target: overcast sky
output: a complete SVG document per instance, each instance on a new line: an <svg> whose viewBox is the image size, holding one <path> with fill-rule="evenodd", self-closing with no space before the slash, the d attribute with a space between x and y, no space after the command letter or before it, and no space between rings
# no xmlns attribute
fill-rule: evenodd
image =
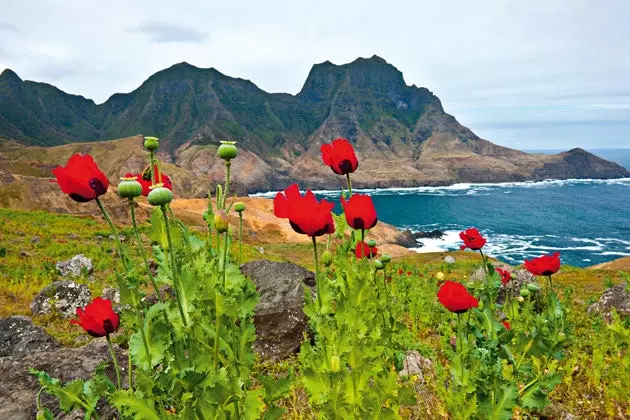
<svg viewBox="0 0 630 420"><path fill-rule="evenodd" d="M630 147L630 0L561 0L369 1L316 1L106 0L0 0L0 69L11 68L24 79L48 82L69 93L79 94L101 103L114 93L132 91L153 73L183 60L199 67L214 67L227 75L249 79L268 92L298 93L312 65L327 60L339 65L361 57L379 55L402 71L407 83L427 87L440 97L446 110L480 136L503 145L523 149L585 147Z"/></svg>

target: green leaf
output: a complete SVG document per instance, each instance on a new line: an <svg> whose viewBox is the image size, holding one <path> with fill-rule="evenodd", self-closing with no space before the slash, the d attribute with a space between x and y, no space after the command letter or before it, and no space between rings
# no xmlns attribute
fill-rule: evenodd
<svg viewBox="0 0 630 420"><path fill-rule="evenodd" d="M137 398L128 391L119 391L113 395L110 401L125 415L135 419L136 420L160 420L160 417L151 404L150 400Z"/></svg>
<svg viewBox="0 0 630 420"><path fill-rule="evenodd" d="M480 405L480 408L489 419L494 420L511 420L513 416L513 409L516 405L516 400L518 396L518 389L513 385L506 385L500 390L495 390L495 400L494 405L491 398L489 398Z"/></svg>
<svg viewBox="0 0 630 420"><path fill-rule="evenodd" d="M167 344L168 334L166 334L160 323L163 309L167 306L163 303L157 303L150 308L146 314L144 324L142 329L134 333L129 342L129 349L132 359L137 366L146 371L150 370L163 360Z"/></svg>
<svg viewBox="0 0 630 420"><path fill-rule="evenodd" d="M261 415L264 411L265 403L264 405L263 398L264 390L260 389L255 389L247 392L243 406L245 417L247 419L256 419L261 417Z"/></svg>

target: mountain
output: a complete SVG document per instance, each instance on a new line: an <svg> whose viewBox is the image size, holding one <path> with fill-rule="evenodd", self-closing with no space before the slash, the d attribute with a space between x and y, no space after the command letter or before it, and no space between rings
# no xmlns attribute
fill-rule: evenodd
<svg viewBox="0 0 630 420"><path fill-rule="evenodd" d="M154 135L161 138L163 158L189 173L192 178L200 177L220 181L223 170L214 155L219 140L237 140L241 151L235 165L237 191L244 192L278 189L295 180L311 188L337 188L344 182L321 164L318 146L337 137L349 138L357 150L361 163L354 179L356 187L386 187L448 184L458 182L491 182L537 180L552 178L605 178L630 176L625 168L578 149L555 155L529 154L496 145L480 138L444 111L440 99L426 88L406 85L401 72L381 58L374 56L342 65L325 62L313 66L301 91L296 95L267 93L249 81L227 76L214 69L201 69L186 63L180 63L154 74L133 92L113 95L105 103L98 105L82 96L70 95L48 84L21 80L12 70L5 70L0 76L0 137L11 140L12 150L19 144L31 146L56 146L68 144L68 149L87 150L90 142L140 135ZM19 166L31 160L24 151ZM15 166L14 161L5 157L5 166ZM9 143L0 143L0 162L3 150ZM196 190L185 192L190 196L202 194ZM38 148L29 148L31 152L41 156ZM133 165L122 163L118 171Z"/></svg>

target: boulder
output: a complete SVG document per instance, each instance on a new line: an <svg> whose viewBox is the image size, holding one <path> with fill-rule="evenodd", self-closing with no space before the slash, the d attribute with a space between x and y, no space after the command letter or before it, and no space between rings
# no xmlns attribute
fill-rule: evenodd
<svg viewBox="0 0 630 420"><path fill-rule="evenodd" d="M66 261L60 261L56 263L56 267L59 273L63 277L69 276L73 278L81 277L84 273L90 275L91 275L93 271L93 267L92 260L86 257L82 254L79 254Z"/></svg>
<svg viewBox="0 0 630 420"><path fill-rule="evenodd" d="M403 369L398 373L401 377L414 375L418 376L420 383L425 383L424 375L428 370L432 369L433 364L431 360L420 355L418 351L413 350L406 353L405 359L403 362Z"/></svg>
<svg viewBox="0 0 630 420"><path fill-rule="evenodd" d="M303 334L307 330L308 320L303 312L304 300L304 286L310 287L314 295L315 278L314 273L294 264L273 262L264 260L249 262L241 267L242 273L250 278L255 284L260 297L259 301L255 310L254 322L256 327L257 339L253 346L263 359L272 360L280 360L299 350L303 338Z"/></svg>
<svg viewBox="0 0 630 420"><path fill-rule="evenodd" d="M71 281L66 280L64 281L57 281L45 287L34 299L31 304L30 308L33 315L48 314L55 311L65 318L70 318L74 316L76 312L76 308L83 307L89 303L91 299L91 293L86 285L76 283Z"/></svg>
<svg viewBox="0 0 630 420"><path fill-rule="evenodd" d="M47 334L43 328L33 324L30 318L23 316L11 316L13 317L0 319L0 357L13 356L22 356L33 352L54 350L60 347L59 343Z"/></svg>
<svg viewBox="0 0 630 420"><path fill-rule="evenodd" d="M444 263L449 264L454 264L456 261L454 257L450 255L447 255L444 259Z"/></svg>
<svg viewBox="0 0 630 420"><path fill-rule="evenodd" d="M599 300L589 306L588 311L590 313L598 313L604 316L606 318L610 320L613 309L617 311L619 315L624 316L630 315L630 292L627 283L621 283L610 288L604 292Z"/></svg>
<svg viewBox="0 0 630 420"><path fill-rule="evenodd" d="M94 340L84 347L76 348L57 348L46 351L41 351L19 356L0 357L0 378L2 378L2 387L0 387L0 417L4 420L11 420L34 419L37 413L36 396L40 389L37 379L28 370L32 368L44 371L54 378L58 378L64 383L78 379L87 379L91 377L98 365L104 362L110 363L104 373L115 383L115 374L105 339ZM54 397L42 392L41 399L43 406L51 410L57 418L74 418L75 411L69 415L63 416L60 411L58 400ZM126 353L115 345L118 362L123 374L123 386L126 386ZM110 407L99 407L100 419L112 419L117 417L115 411Z"/></svg>

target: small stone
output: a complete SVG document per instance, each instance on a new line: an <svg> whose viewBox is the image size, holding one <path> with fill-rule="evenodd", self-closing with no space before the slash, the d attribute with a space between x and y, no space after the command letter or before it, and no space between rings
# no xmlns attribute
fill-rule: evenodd
<svg viewBox="0 0 630 420"><path fill-rule="evenodd" d="M91 294L87 286L70 281L56 281L42 289L32 302L30 307L32 315L37 315L48 314L54 311L59 313L63 318L70 318L75 316L77 308L81 308L87 305L91 299Z"/></svg>
<svg viewBox="0 0 630 420"><path fill-rule="evenodd" d="M67 276L74 278L80 277L84 274L91 275L93 271L92 259L86 257L82 254L79 254L66 261L60 261L56 263L56 267L60 275L64 277Z"/></svg>
<svg viewBox="0 0 630 420"><path fill-rule="evenodd" d="M630 292L627 283L621 283L610 288L604 292L599 300L589 306L588 311L590 313L598 313L604 316L607 320L611 320L613 310L616 310L620 316L626 316L630 315Z"/></svg>
<svg viewBox="0 0 630 420"><path fill-rule="evenodd" d="M30 241L32 244L36 244L40 242L40 237L38 236L33 236Z"/></svg>
<svg viewBox="0 0 630 420"><path fill-rule="evenodd" d="M444 258L444 262L447 264L454 264L456 261L454 257L450 255L448 255Z"/></svg>
<svg viewBox="0 0 630 420"><path fill-rule="evenodd" d="M101 295L102 298L109 300L114 304L120 304L121 300L120 291L118 288L110 287L106 288L104 288Z"/></svg>
<svg viewBox="0 0 630 420"><path fill-rule="evenodd" d="M68 236L68 238L74 240L78 239L78 236L74 233L70 233Z"/></svg>
<svg viewBox="0 0 630 420"><path fill-rule="evenodd" d="M21 250L19 254L22 257L31 257L32 255L32 254L24 250Z"/></svg>
<svg viewBox="0 0 630 420"><path fill-rule="evenodd" d="M400 377L406 376L417 375L421 383L425 383L424 377L424 373L431 369L433 365L430 359L424 357L419 354L419 352L414 350L415 351L407 351L405 359L403 362L403 369L399 373Z"/></svg>

